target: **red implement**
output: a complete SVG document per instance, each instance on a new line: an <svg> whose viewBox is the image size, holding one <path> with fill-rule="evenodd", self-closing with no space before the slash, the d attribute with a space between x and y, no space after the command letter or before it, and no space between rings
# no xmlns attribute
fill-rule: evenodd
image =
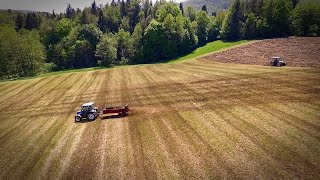
<svg viewBox="0 0 320 180"><path fill-rule="evenodd" d="M129 109L128 105L124 105L126 106L116 107L107 107L103 109L103 114L116 114L121 117L127 116L128 114Z"/></svg>

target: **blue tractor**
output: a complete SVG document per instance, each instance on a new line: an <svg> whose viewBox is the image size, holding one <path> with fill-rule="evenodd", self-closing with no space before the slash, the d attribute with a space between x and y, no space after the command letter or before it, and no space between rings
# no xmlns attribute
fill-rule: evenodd
<svg viewBox="0 0 320 180"><path fill-rule="evenodd" d="M89 102L91 103L86 103L82 105L82 109L78 111L77 112L75 118L75 122L79 122L83 119L86 119L92 121L98 118L99 116L99 111L97 107L96 109L94 102Z"/></svg>

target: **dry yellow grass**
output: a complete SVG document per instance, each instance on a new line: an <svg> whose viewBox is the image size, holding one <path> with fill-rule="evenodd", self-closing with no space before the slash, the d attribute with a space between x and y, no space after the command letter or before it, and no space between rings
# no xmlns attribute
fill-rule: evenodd
<svg viewBox="0 0 320 180"><path fill-rule="evenodd" d="M252 179L320 179L320 69L286 67L282 68L214 63L202 60L194 60L176 64L148 65L96 71L69 73L27 80L0 83L0 179L119 179ZM81 104L92 100L101 106L105 104L115 105L130 103L130 114L127 118L101 119L92 122L74 123L74 114Z"/></svg>

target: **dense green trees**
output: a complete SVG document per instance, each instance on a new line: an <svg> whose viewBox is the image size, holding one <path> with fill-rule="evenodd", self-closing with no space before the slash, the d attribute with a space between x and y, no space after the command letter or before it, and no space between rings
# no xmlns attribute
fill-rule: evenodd
<svg viewBox="0 0 320 180"><path fill-rule="evenodd" d="M111 34L106 34L102 36L102 38L100 42L97 46L96 57L102 63L98 63L99 65L107 67L114 63L117 57L117 50L118 46L117 44L117 40L114 35L110 33Z"/></svg>
<svg viewBox="0 0 320 180"><path fill-rule="evenodd" d="M131 46L130 32L123 30L125 29L120 29L118 33L116 35L118 47L117 48L117 60L116 64L128 64L130 58L131 59L133 55L133 54Z"/></svg>
<svg viewBox="0 0 320 180"><path fill-rule="evenodd" d="M88 25L82 25L74 27L66 37L62 39L62 41L58 43L57 48L58 46L58 51L56 57L54 57L54 61L59 67L64 68L76 68L91 67L96 65L97 61L95 57L96 46L100 41L101 35L102 37L102 33L93 23Z"/></svg>
<svg viewBox="0 0 320 180"><path fill-rule="evenodd" d="M304 36L320 36L320 7L319 2L309 2L294 0L235 0L229 10L215 13L210 16L206 11L206 6L198 12L190 6L185 8L183 3L177 4L160 0L153 5L151 0L114 0L109 4L98 7L94 0L90 7L81 10L72 8L70 3L67 7L65 13L59 14L38 13L32 12L27 13L11 11L0 11L1 41L0 52L1 78L15 77L35 75L44 69L44 63L48 63L57 70L64 69L127 64L150 63L170 59L192 51L197 47L220 38L226 40L248 39L270 37L280 37L293 35Z"/></svg>
<svg viewBox="0 0 320 180"><path fill-rule="evenodd" d="M43 46L40 42L39 34L35 31L30 31L24 30L18 33L15 29L7 25L0 25L0 78L6 78L19 77L30 76L35 75L40 72L44 64L45 56L45 50Z"/></svg>
<svg viewBox="0 0 320 180"><path fill-rule="evenodd" d="M161 24L157 21L156 20L152 20L146 29L144 35L144 44L142 49L143 55L144 57L142 62L144 63L158 61L162 59L164 59L164 54L163 52L164 46L166 42L165 41L166 36Z"/></svg>
<svg viewBox="0 0 320 180"><path fill-rule="evenodd" d="M269 30L270 36L277 36L275 37L288 36L290 33L290 24L289 20L290 16L290 13L292 9L292 5L290 0L282 0L272 1L270 0L270 3L268 4L273 4L272 14L272 18L271 19L267 19L267 23L268 23L270 28Z"/></svg>
<svg viewBox="0 0 320 180"><path fill-rule="evenodd" d="M114 5L112 6L106 6L104 10L105 24L104 28L106 29L106 33L107 32L117 33L119 29L121 21L120 7Z"/></svg>
<svg viewBox="0 0 320 180"><path fill-rule="evenodd" d="M66 18L72 19L70 18L74 18L74 17L76 14L76 12L74 8L73 9L69 3L66 10L66 16L65 14Z"/></svg>
<svg viewBox="0 0 320 180"><path fill-rule="evenodd" d="M143 31L142 27L139 22L136 26L132 35L131 44L132 42L131 46L133 55L132 59L130 59L131 63L140 63L142 61L143 57L142 51L143 41Z"/></svg>
<svg viewBox="0 0 320 180"><path fill-rule="evenodd" d="M211 42L215 40L216 40L219 35L219 26L215 17L211 17L209 20L207 31L208 31L207 34L207 41Z"/></svg>
<svg viewBox="0 0 320 180"><path fill-rule="evenodd" d="M221 36L225 39L230 40L239 39L240 37L240 0L235 0L233 4L231 5L230 9L223 22L221 33Z"/></svg>
<svg viewBox="0 0 320 180"><path fill-rule="evenodd" d="M69 34L74 26L75 26L70 19L63 18L62 19L52 22L43 23L40 28L40 33L42 37L42 41L46 48L47 54L47 62L51 62L56 64L59 68L63 68L64 64L63 59L65 55L61 53L66 51L63 48L62 43L66 38Z"/></svg>
<svg viewBox="0 0 320 180"><path fill-rule="evenodd" d="M189 17L185 17L191 15L189 11L184 17L181 11L177 5L172 3L163 3L159 8L156 15L157 19L153 20L146 29L143 37L142 52L144 58L144 62L151 62L168 59L175 57L178 55L188 52L194 49L198 44L198 27L200 27L200 31L203 38L203 45L206 41L208 17L205 12L201 12L198 18L194 17L194 21L191 21ZM198 26L197 20L200 22L200 26Z"/></svg>
<svg viewBox="0 0 320 180"><path fill-rule="evenodd" d="M249 39L257 37L258 30L257 29L257 20L255 14L251 12L252 13L249 13L246 19L246 20L243 25L242 32L242 34L243 32L242 37L250 38Z"/></svg>
<svg viewBox="0 0 320 180"><path fill-rule="evenodd" d="M296 0L242 0L244 1L235 0L228 13L224 19L221 31L221 38L228 40L235 40L240 38L245 39L272 37L283 37L292 35L305 36L319 36L319 33L309 33L309 28L313 32L317 29L319 22L319 1L312 1L310 2L306 1L299 2Z"/></svg>
<svg viewBox="0 0 320 180"><path fill-rule="evenodd" d="M308 2L306 3L299 3L293 11L292 16L292 26L294 30L294 33L299 36L320 36L320 3L312 2Z"/></svg>
<svg viewBox="0 0 320 180"><path fill-rule="evenodd" d="M25 27L27 30L31 30L39 27L41 23L42 20L34 13L28 13L26 19Z"/></svg>
<svg viewBox="0 0 320 180"><path fill-rule="evenodd" d="M18 13L17 16L15 23L16 27L17 30L21 30L24 26L25 23L24 20L25 22L24 17L22 14L23 13Z"/></svg>
<svg viewBox="0 0 320 180"><path fill-rule="evenodd" d="M228 9L232 3L234 1L232 0L188 0L184 2L184 6L186 7L190 7L191 6L197 10L198 11L202 10L205 4L208 14L211 14L215 12L219 12L224 9Z"/></svg>
<svg viewBox="0 0 320 180"><path fill-rule="evenodd" d="M196 21L198 26L198 33L199 45L201 46L206 44L207 43L208 31L208 27L210 19L209 18L206 11L203 10L199 12L196 17Z"/></svg>

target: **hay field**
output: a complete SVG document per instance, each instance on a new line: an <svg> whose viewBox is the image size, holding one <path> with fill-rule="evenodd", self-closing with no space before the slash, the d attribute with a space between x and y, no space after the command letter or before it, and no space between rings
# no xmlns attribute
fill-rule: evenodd
<svg viewBox="0 0 320 180"><path fill-rule="evenodd" d="M249 65L222 64L203 60L193 60L175 64L147 65L82 72L68 73L26 80L0 83L0 179L158 179L320 179L320 69L287 67L277 68ZM74 113L87 101L95 101L98 106L109 105L130 104L131 111L129 117L100 119L90 122L74 123Z"/></svg>

